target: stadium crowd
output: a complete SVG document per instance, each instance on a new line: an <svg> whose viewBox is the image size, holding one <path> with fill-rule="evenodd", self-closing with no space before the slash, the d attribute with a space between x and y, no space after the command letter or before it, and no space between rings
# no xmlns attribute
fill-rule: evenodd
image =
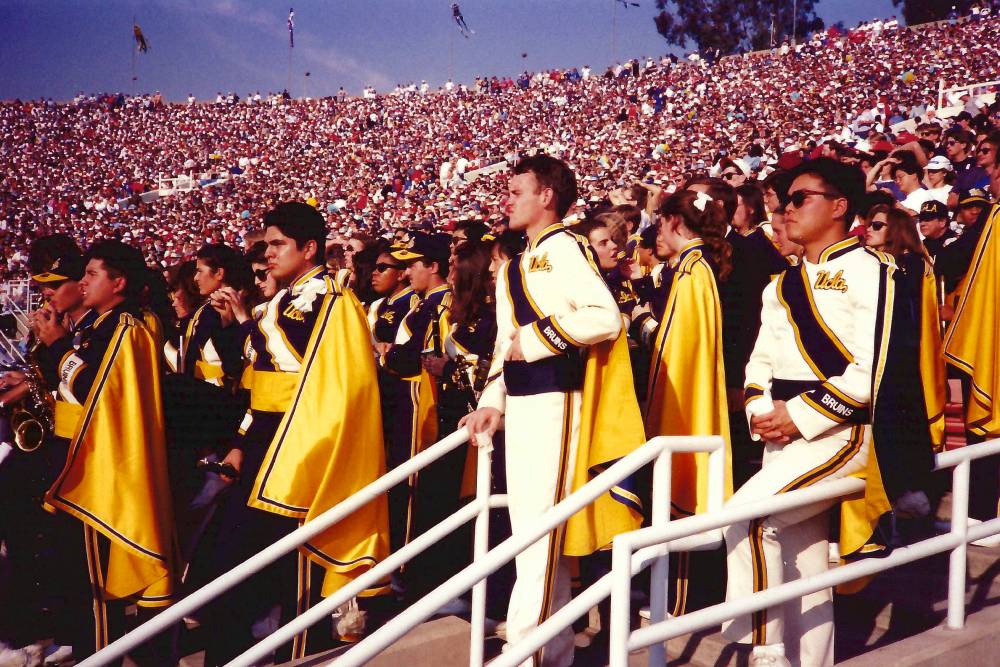
<svg viewBox="0 0 1000 667"><path fill-rule="evenodd" d="M204 240L239 243L249 220L257 220L276 200L316 200L334 233L378 235L402 227L444 223L459 218L501 219L502 178L484 178L468 184L461 177L476 168L538 148L567 160L580 175L582 199L599 201L614 189L643 179L666 186L696 172L707 172L721 156L746 157L752 167L775 165L785 152L806 154L826 139L861 143L858 150L873 156L881 131L902 120L933 115L938 78L952 83L1000 78L993 47L999 34L995 19L921 28L820 34L797 47L722 59L719 63L637 60L614 75L565 76L561 71L522 77L522 85L491 78L470 89L357 98L304 100L229 104L166 104L148 97L80 96L72 103L12 101L0 105L1 157L4 176L0 220L7 253L0 266L0 277L22 277L30 239L45 233L67 232L85 244L100 238L122 238L138 244L150 260L164 265L190 257ZM242 172L227 184L133 205L134 195L157 188L158 177L223 171Z"/></svg>
<svg viewBox="0 0 1000 667"><path fill-rule="evenodd" d="M4 175L0 222L3 279L30 277L47 301L32 317L28 366L5 372L0 387L0 503L9 508L0 522L12 605L0 609L0 664L58 664L92 654L162 605L220 575L461 425L497 439L496 482L509 496L509 530L516 531L601 469L655 435L722 435L731 454L727 492L740 502L867 469L869 515L927 516L943 491L930 475L930 455L943 447L946 373L962 380L969 443L1000 433L994 397L1000 365L976 332L995 330L996 224L1000 224L1000 102L963 94L963 112L945 119L936 114L937 83L1000 79L1000 19L983 17L909 30L884 21L842 34L833 28L796 46L723 59L638 59L596 75L587 68L494 78L435 92L401 85L394 94L293 101L278 94L180 105L156 97L80 96L70 104L13 101L0 105ZM461 448L211 605L186 623L202 625L207 664L221 664L451 514L469 492L469 450ZM600 550L617 533L638 527L650 500L649 479L641 474L600 500L601 521L572 521L518 557L515 571L490 578L489 615L513 643L569 599L568 556L579 556L579 579L590 582L608 568ZM338 611L333 631L318 626L278 653L279 661L362 636L461 568L470 558L470 535L458 533ZM781 553L803 539L802 574L827 568L830 522L821 510L792 522L736 524L726 533L730 599L781 582ZM805 600L819 630L799 636L763 611L724 629L730 640L753 644L753 665L832 665L832 597L824 590ZM719 596L711 564L679 555L671 613L681 614ZM706 458L691 454L674 474L673 509L679 516L705 511ZM838 541L844 559L891 549L901 538L880 524L857 529L857 511L845 513ZM999 466L992 458L976 466L972 517L996 518ZM143 201L162 175L228 173L216 184ZM176 664L177 632L167 632L131 656L141 664ZM534 664L569 665L574 654L571 631L536 654ZM25 429L26 407L47 429ZM473 179L477 168L504 166Z"/></svg>

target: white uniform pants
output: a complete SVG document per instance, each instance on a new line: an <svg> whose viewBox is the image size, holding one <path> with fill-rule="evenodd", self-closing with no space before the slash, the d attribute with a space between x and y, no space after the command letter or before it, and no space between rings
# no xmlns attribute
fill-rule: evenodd
<svg viewBox="0 0 1000 667"><path fill-rule="evenodd" d="M581 407L581 392L547 393L530 396L508 396L506 400L505 431L507 490L512 531L515 536L569 493L577 448ZM516 577L510 600L507 619L507 641L513 645L570 600L570 578L566 560L562 555L563 530L559 529L542 538L515 558ZM574 636L572 628L567 628L523 665L567 667L573 662Z"/></svg>
<svg viewBox="0 0 1000 667"><path fill-rule="evenodd" d="M725 532L727 548L727 600L737 599L791 580L823 572L828 568L828 510L837 501L825 501L780 514L731 525ZM851 475L863 469L867 462L870 428L857 425L845 434L818 438L810 442L800 439L784 445L766 444L762 469L732 496L728 504L744 504ZM791 601L778 608L767 609L723 623L723 635L731 641L761 645L785 643L786 655L792 664L813 667L833 665L833 592L827 589Z"/></svg>

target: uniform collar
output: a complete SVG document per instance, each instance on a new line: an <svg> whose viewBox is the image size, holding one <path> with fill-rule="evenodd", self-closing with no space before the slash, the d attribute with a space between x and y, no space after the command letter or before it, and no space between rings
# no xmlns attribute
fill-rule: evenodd
<svg viewBox="0 0 1000 667"><path fill-rule="evenodd" d="M543 242L556 234L565 230L566 228L560 221L547 227L541 231L531 243L528 250L534 250Z"/></svg>
<svg viewBox="0 0 1000 667"><path fill-rule="evenodd" d="M413 289L408 287L397 294L390 297L386 300L387 304L394 304L401 300L405 298L409 298L413 293Z"/></svg>
<svg viewBox="0 0 1000 667"><path fill-rule="evenodd" d="M687 242L681 249L678 255L678 260L682 259L692 250L700 247L704 245L704 241L699 237L695 237Z"/></svg>
<svg viewBox="0 0 1000 667"><path fill-rule="evenodd" d="M857 236L851 236L840 241L833 243L821 252L818 259L817 264L830 261L845 254L856 247L860 247L860 243Z"/></svg>
<svg viewBox="0 0 1000 667"><path fill-rule="evenodd" d="M294 288L304 283L309 280L318 276L323 273L325 267L321 265L318 265L308 270L293 281L289 287Z"/></svg>
<svg viewBox="0 0 1000 667"><path fill-rule="evenodd" d="M423 296L425 299L430 297L433 295L449 291L450 287L447 283L438 286L427 291Z"/></svg>

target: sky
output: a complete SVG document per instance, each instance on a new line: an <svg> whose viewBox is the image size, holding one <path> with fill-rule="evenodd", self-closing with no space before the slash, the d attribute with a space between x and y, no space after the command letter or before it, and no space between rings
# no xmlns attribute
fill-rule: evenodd
<svg viewBox="0 0 1000 667"><path fill-rule="evenodd" d="M384 92L399 83L426 81L436 87L449 78L470 84L476 75L516 75L522 71L590 65L595 70L631 57L658 56L671 49L654 27L655 0L638 0L640 7L623 8L612 0L461 0L460 6L473 35L465 39L452 20L449 0L290 0L295 12L295 49L288 49L287 4L271 0L0 0L0 99L71 98L79 92L150 93L159 90L169 100L182 100L190 93L201 99L213 98L217 92L264 93L289 87L294 96L333 95L342 86L353 95L369 84ZM897 13L890 0L820 0L816 11L829 24L842 20L847 25ZM147 53L135 53L132 31L133 15L151 46ZM133 57L136 81L132 82Z"/></svg>

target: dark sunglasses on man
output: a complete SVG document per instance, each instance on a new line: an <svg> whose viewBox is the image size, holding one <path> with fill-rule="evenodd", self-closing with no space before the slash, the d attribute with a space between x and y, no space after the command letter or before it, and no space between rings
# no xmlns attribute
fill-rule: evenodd
<svg viewBox="0 0 1000 667"><path fill-rule="evenodd" d="M382 273L391 270L404 270L406 266L390 263L380 262L375 264L375 271Z"/></svg>

